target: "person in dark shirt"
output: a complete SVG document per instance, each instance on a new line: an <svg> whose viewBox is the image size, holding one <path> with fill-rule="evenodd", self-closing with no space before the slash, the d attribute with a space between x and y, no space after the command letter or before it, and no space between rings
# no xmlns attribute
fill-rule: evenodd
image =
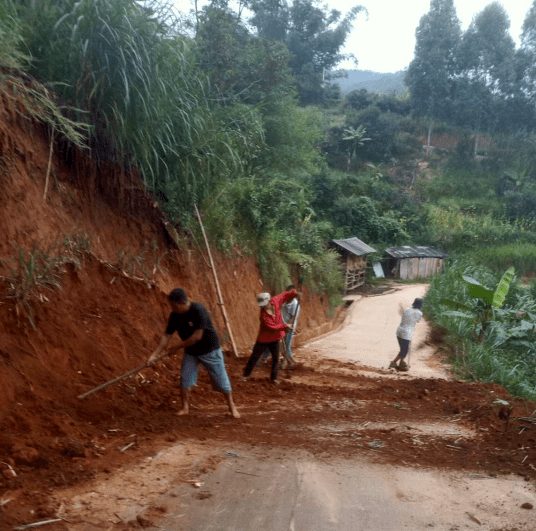
<svg viewBox="0 0 536 531"><path fill-rule="evenodd" d="M183 289L175 287L169 295L169 302L172 309L165 332L161 338L159 344L148 359L147 364L152 365L169 343L176 330L182 342L175 348L185 348L182 361L180 382L182 402L182 407L178 414L185 415L189 413L189 399L191 388L197 381L198 367L200 362L207 369L214 390L221 392L224 396L228 405L230 412L235 419L241 417L233 402L231 386L226 370L219 339L206 309L202 304L189 301Z"/></svg>

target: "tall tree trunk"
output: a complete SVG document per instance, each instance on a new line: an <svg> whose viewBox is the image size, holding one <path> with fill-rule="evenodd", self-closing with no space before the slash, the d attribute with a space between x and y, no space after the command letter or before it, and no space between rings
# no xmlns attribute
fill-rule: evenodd
<svg viewBox="0 0 536 531"><path fill-rule="evenodd" d="M482 110L483 109L479 108L478 116L477 125L475 132L475 136L474 155L474 160L477 161L477 157L479 140L480 125L481 121L481 116Z"/></svg>
<svg viewBox="0 0 536 531"><path fill-rule="evenodd" d="M431 117L429 124L428 134L427 145L426 153L426 157L428 160L430 156L431 140L431 136L433 124L433 120Z"/></svg>

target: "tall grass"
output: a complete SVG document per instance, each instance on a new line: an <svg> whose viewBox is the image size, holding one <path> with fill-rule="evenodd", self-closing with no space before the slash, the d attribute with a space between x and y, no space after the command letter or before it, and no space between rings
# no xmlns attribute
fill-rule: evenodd
<svg viewBox="0 0 536 531"><path fill-rule="evenodd" d="M10 259L1 261L10 269L9 274L1 277L6 287L6 297L14 300L17 314L23 309L26 313L29 321L33 328L36 329L32 308L32 301L37 299L44 300L43 290L48 289L61 288L60 282L62 273L63 259L55 253L53 247L42 249L35 243L29 251L17 248L15 256Z"/></svg>
<svg viewBox="0 0 536 531"><path fill-rule="evenodd" d="M55 94L42 84L24 75L31 67L31 57L24 41L25 26L19 14L21 5L10 0L0 0L0 86L4 96L13 102L13 109L19 111L19 104L24 107L25 112L37 120L50 125L51 132L62 134L78 147L84 147L89 126L81 122L70 120L65 113L73 110L59 104Z"/></svg>
<svg viewBox="0 0 536 531"><path fill-rule="evenodd" d="M506 219L496 218L493 214L478 215L453 209L447 209L430 204L428 208L428 220L434 233L437 244L446 250L461 253L486 246L500 246L506 244L523 243L536 244L536 224L529 220L516 220L512 222Z"/></svg>
<svg viewBox="0 0 536 531"><path fill-rule="evenodd" d="M477 263L485 266L495 271L504 271L511 265L515 266L516 271L519 275L532 274L536 274L536 244L526 243L512 243L505 245L480 247L471 251L470 256Z"/></svg>
<svg viewBox="0 0 536 531"><path fill-rule="evenodd" d="M123 0L43 0L20 6L17 12L20 23L24 28L24 46L33 58L30 72L45 82L52 83L59 92L77 108L76 119L91 126L89 146L95 159L112 159L129 170L135 165L146 184L156 192L172 216L188 211L194 203L208 196L218 181L240 173L263 145L263 129L256 109L237 105L228 107L218 106L212 98L208 77L198 69L195 41L181 37L175 7L172 2Z"/></svg>

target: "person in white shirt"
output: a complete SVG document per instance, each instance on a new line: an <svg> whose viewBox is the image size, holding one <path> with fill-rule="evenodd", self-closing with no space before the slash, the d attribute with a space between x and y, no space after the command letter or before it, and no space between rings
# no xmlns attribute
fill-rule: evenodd
<svg viewBox="0 0 536 531"><path fill-rule="evenodd" d="M405 359L408 354L411 340L415 330L416 323L420 321L423 315L421 309L424 302L422 298L416 298L411 307L406 308L403 313L401 322L396 332L398 342L400 347L400 351L393 361L392 360L388 368L394 368L401 371L408 371L408 366Z"/></svg>
<svg viewBox="0 0 536 531"><path fill-rule="evenodd" d="M284 341L287 354L287 359L284 359L282 363L282 369L286 369L288 360L288 364L292 369L294 363L291 346L292 340L296 331L298 317L300 310L300 303L297 297L291 301L282 305L281 309L284 322L292 328L287 332L283 340ZM286 289L287 292L297 288L293 285L289 285Z"/></svg>

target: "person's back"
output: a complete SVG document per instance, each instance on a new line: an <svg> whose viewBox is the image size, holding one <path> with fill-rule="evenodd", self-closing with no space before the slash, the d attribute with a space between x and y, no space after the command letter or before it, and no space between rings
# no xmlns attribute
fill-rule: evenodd
<svg viewBox="0 0 536 531"><path fill-rule="evenodd" d="M286 323L294 326L295 327L297 323L297 319L299 312L298 299L294 299L286 304L283 304L281 309L282 313L283 319Z"/></svg>
<svg viewBox="0 0 536 531"><path fill-rule="evenodd" d="M422 298L416 298L411 307L409 307L404 310L400 324L397 329L396 334L400 349L398 354L393 361L390 361L389 368L394 368L398 370L407 371L410 365L405 362L405 359L409 352L410 343L415 330L416 323L420 321L423 316L421 309L424 302ZM396 362L400 362L398 366Z"/></svg>
<svg viewBox="0 0 536 531"><path fill-rule="evenodd" d="M406 308L402 317L401 322L397 330L397 336L403 339L411 340L415 329L416 323L419 322L423 315L423 314L419 309L412 307Z"/></svg>

